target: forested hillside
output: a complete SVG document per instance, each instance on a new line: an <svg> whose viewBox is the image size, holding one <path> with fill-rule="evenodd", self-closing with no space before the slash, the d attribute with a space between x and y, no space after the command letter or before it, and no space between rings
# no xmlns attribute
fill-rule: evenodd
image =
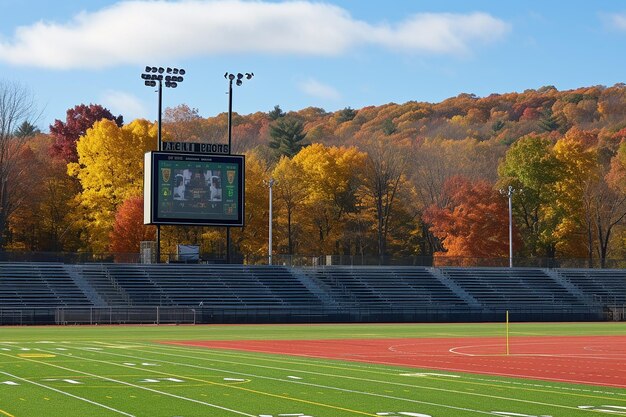
<svg viewBox="0 0 626 417"><path fill-rule="evenodd" d="M438 103L410 102L328 112L317 107L286 113L278 106L246 116L233 116L233 153L246 153L246 227L233 230L233 246L250 262L264 259L268 249L268 179L274 178L274 247L276 254L303 255L350 255L386 259L412 256L435 257L437 262L477 263L477 259L508 258L508 199L501 191L512 187L515 258L581 259L593 265L611 258L623 258L626 248L624 222L626 211L626 86L621 84L610 87L598 86L558 92L554 87L481 97L465 93ZM138 119L127 124L100 106L82 106L69 110L65 120L57 120L48 134L31 134L28 141L16 151L20 164L40 166L41 176L9 196L13 203L3 243L6 249L36 251L138 252L139 241L151 238L153 228L141 225L142 154L156 148L156 124ZM224 143L227 139L227 114L204 119L197 110L181 105L164 112L164 140ZM173 251L177 243L200 244L204 253L220 256L224 251L224 229L214 228L163 227L163 252ZM74 126L81 119L85 126Z"/></svg>

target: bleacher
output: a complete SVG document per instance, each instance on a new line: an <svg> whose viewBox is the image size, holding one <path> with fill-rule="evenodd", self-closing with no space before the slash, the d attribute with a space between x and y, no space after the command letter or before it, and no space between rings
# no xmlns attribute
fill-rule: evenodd
<svg viewBox="0 0 626 417"><path fill-rule="evenodd" d="M419 267L354 267L329 266L321 268L310 268L305 273L313 280L317 281L339 305L359 305L382 306L410 306L414 308L422 306L445 306L464 305L462 299L430 273L427 268Z"/></svg>
<svg viewBox="0 0 626 417"><path fill-rule="evenodd" d="M288 268L279 267L231 265L194 265L180 264L158 265L123 264L108 264L105 269L109 277L129 298L129 304L139 306L173 306L250 307L320 305L320 300L311 294L298 280L293 277Z"/></svg>
<svg viewBox="0 0 626 417"><path fill-rule="evenodd" d="M560 285L541 269L527 268L468 268L447 267L439 269L445 275L470 294L485 307L547 307L570 306L582 306L584 302L573 295L564 287Z"/></svg>
<svg viewBox="0 0 626 417"><path fill-rule="evenodd" d="M86 305L90 303L88 299L64 269L63 264L51 263L14 263L0 262L0 306L5 307L53 307L62 306L66 307Z"/></svg>
<svg viewBox="0 0 626 417"><path fill-rule="evenodd" d="M85 264L76 266L77 274L93 288L100 296L108 306L128 305L130 301L129 297L125 292L113 279L108 272L106 264Z"/></svg>
<svg viewBox="0 0 626 417"><path fill-rule="evenodd" d="M600 304L605 305L609 304L616 305L626 305L626 270L604 269L557 269L558 275L567 280L585 294L588 302L595 304Z"/></svg>
<svg viewBox="0 0 626 417"><path fill-rule="evenodd" d="M626 270L511 268L400 267L332 266L297 268L257 265L159 264L95 264L65 265L57 263L5 263L0 263L0 315L10 309L48 309L50 315L57 309L83 308L87 312L97 309L125 309L129 314L134 309L158 308L208 310L211 318L218 311L243 312L247 315L276 313L291 317L309 314L331 320L358 320L363 311L390 312L383 320L462 320L470 316L474 320L487 320L499 311L511 309L530 320L585 319L598 319L606 309L626 306ZM377 319L368 315L366 319Z"/></svg>

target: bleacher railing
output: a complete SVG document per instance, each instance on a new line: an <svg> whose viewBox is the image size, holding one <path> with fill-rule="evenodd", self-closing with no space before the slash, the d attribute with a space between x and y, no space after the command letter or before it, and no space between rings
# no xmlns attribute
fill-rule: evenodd
<svg viewBox="0 0 626 417"><path fill-rule="evenodd" d="M509 267L509 258L485 258L413 256L387 256L383 257L359 255L297 255L275 254L272 258L272 265L303 267L303 266L400 266L451 267ZM96 263L141 263L140 253L101 253L79 252L36 252L14 251L0 251L0 262L55 262L69 264ZM587 268L626 269L626 258L616 258L606 259L603 267L599 259L595 258L591 260L584 258L514 258L513 267L552 268ZM268 258L263 256L244 256L234 254L232 258L234 264L264 265L268 263ZM226 264L225 255L215 254L201 254L199 263L206 264ZM191 263L183 260L179 260L177 255L163 252L161 256L161 263Z"/></svg>
<svg viewBox="0 0 626 417"><path fill-rule="evenodd" d="M580 321L623 320L625 308L565 308L477 309L464 307L446 308L369 307L331 308L279 308L275 307L229 308L199 307L81 307L35 308L0 308L0 325L65 325L144 324L165 325L174 324L199 324L316 323L413 322L474 322L501 321L508 310L513 321Z"/></svg>

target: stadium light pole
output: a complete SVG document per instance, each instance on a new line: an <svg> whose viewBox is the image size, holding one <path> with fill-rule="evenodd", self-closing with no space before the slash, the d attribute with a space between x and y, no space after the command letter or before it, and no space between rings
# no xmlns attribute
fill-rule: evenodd
<svg viewBox="0 0 626 417"><path fill-rule="evenodd" d="M226 72L223 77L229 81L229 86L228 95L229 99L228 104L228 155L232 154L232 102L233 80L237 86L242 86L244 78L248 80L252 79L254 76L253 72L243 74L239 73L235 74ZM226 225L226 263L231 264L230 237L230 227Z"/></svg>
<svg viewBox="0 0 626 417"><path fill-rule="evenodd" d="M272 189L273 191L273 186L276 182L274 178L270 178L267 184L269 188L269 225L268 248L268 264L271 266L273 263L272 256L273 252L272 248L273 232L273 195Z"/></svg>
<svg viewBox="0 0 626 417"><path fill-rule="evenodd" d="M163 84L168 88L175 88L184 81L183 75L187 72L183 69L173 68L168 67L166 68L160 67L146 66L144 71L141 75L145 86L154 88L158 86L157 93L158 91L158 134L158 151L162 151L162 92ZM160 225L156 224L156 263L160 263Z"/></svg>
<svg viewBox="0 0 626 417"><path fill-rule="evenodd" d="M510 184L506 190L502 189L500 190L501 194L508 196L508 203L509 225L509 267L512 268L513 266L513 234L512 211L512 196L516 190L515 190Z"/></svg>

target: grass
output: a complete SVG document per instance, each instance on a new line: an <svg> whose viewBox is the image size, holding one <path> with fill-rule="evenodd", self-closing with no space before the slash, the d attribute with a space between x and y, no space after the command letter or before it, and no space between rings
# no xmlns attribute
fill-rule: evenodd
<svg viewBox="0 0 626 417"><path fill-rule="evenodd" d="M534 416L571 417L601 415L626 415L626 390L612 388L445 372L435 372L442 375L419 377L402 375L426 370L338 361L166 345L157 342L172 340L270 340L371 338L476 337L504 335L504 324L412 324L344 325L134 326L51 327L0 327L0 417L82 417L121 416L154 417L263 416L335 417L352 416L409 416L456 417L493 415L517 417ZM517 323L511 325L511 337L534 335L626 335L626 323Z"/></svg>

